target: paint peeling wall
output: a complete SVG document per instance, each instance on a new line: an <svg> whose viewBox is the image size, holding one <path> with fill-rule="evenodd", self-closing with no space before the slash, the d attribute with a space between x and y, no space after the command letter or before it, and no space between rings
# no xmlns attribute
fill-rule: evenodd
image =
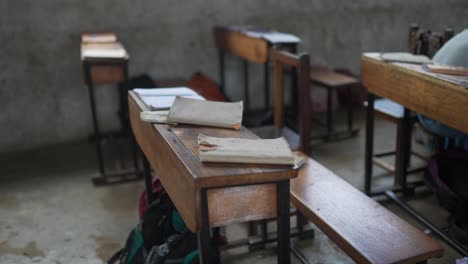
<svg viewBox="0 0 468 264"><path fill-rule="evenodd" d="M431 1L413 0L372 0L340 1L332 0L250 1L202 0L182 1L178 0L128 1L117 0L81 1L63 0L23 1L5 0L0 2L0 104L2 108L0 115L0 152L9 152L71 142L82 141L92 132L91 117L87 91L83 85L79 54L80 33L87 31L116 31L131 54L130 73L134 75L146 72L155 78L188 77L197 70L205 72L214 78L218 78L216 51L213 44L212 29L213 25L250 24L273 28L298 35L303 39L301 50L311 52L312 62L350 68L355 73L359 73L359 59L361 51L397 51L406 49L406 34L409 23L416 22L425 27L441 30L449 25L459 30L468 26L468 0L435 0ZM117 116L117 93L113 85L97 89L100 123L104 130L112 130L119 127ZM236 99L241 98L240 63L231 59L228 64L229 97ZM252 87L262 86L262 67L253 65L251 69ZM253 106L261 106L263 101L261 87L252 90Z"/></svg>

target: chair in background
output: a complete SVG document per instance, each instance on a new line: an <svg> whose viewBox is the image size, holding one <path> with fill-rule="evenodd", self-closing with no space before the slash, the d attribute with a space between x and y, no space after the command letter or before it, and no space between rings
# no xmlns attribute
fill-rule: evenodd
<svg viewBox="0 0 468 264"><path fill-rule="evenodd" d="M412 130L408 136L403 129L404 115L404 108L403 106L388 99L383 98L374 100L374 115L396 124L397 128L396 150L373 154L372 163L377 166L394 175L394 185L397 189L402 186L406 186L406 175L419 172L425 170L426 166L420 167L398 173L396 169L403 158L408 161L406 164L410 164L411 155L415 156L426 161L428 158L416 152L412 151L411 144L405 147L401 142L403 137L411 137ZM435 54L440 47L454 35L453 29L447 28L443 33L437 32L433 32L429 30L420 30L418 24L412 24L409 29L408 48L410 53L418 55L425 55L430 58ZM371 180L366 180L365 192L369 195L379 195L381 191L371 192ZM395 155L395 162L393 165L383 160L382 157ZM414 124L417 120L416 116L413 116L410 121ZM436 137L438 143L441 140Z"/></svg>
<svg viewBox="0 0 468 264"><path fill-rule="evenodd" d="M310 118L309 75L309 55L305 54L296 55L289 52L276 49L272 49L270 53L270 60L273 65L274 83L274 103L273 108L274 124L272 125L254 128L252 130L254 133L262 138L275 138L284 136L292 149L298 149L308 155L310 142ZM284 79L284 72L285 68L295 68L298 78L297 86L298 102L297 108L298 118L298 128L299 134L292 129L285 125L284 89L283 85Z"/></svg>
<svg viewBox="0 0 468 264"><path fill-rule="evenodd" d="M327 130L326 134L321 136L317 136L317 138L328 140L337 139L342 139L358 135L359 129L353 129L353 108L352 87L360 82L358 79L346 74L344 74L322 66L311 66L310 73L310 78L311 84L316 85L313 87L319 87L327 90L327 108L326 121L325 123ZM335 131L333 125L333 97L336 93L334 92L342 89L346 89L347 97L346 99L347 103L347 129L344 131Z"/></svg>

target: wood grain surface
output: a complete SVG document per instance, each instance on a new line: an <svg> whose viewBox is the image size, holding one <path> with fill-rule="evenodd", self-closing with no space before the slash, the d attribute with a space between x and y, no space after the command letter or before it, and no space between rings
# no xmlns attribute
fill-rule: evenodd
<svg viewBox="0 0 468 264"><path fill-rule="evenodd" d="M362 82L369 92L392 100L405 106L409 109L424 115L463 132L468 134L468 90L459 85L443 80L434 74L423 71L419 65L400 63L388 63L381 61L378 57L378 53L364 53L361 58L361 76Z"/></svg>
<svg viewBox="0 0 468 264"><path fill-rule="evenodd" d="M291 203L320 229L357 263L416 263L434 257L439 257L443 255L443 249L439 243L412 226L352 186L320 164L301 153L306 159L306 163L299 171L299 176L291 181Z"/></svg>
<svg viewBox="0 0 468 264"><path fill-rule="evenodd" d="M266 40L261 38L252 37L237 31L231 30L227 28L221 27L216 27L214 30L215 43L217 48L224 50L233 54L240 57L255 63L263 63L267 62L268 58L268 44Z"/></svg>
<svg viewBox="0 0 468 264"><path fill-rule="evenodd" d="M112 65L106 66L102 65L91 66L91 80L95 86L96 85L114 83L123 82L125 79L125 69L122 67L127 67L124 65Z"/></svg>

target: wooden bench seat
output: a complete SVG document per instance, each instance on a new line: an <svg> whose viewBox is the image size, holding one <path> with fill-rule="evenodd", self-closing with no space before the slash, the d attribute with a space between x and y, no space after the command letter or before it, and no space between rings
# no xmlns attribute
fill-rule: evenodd
<svg viewBox="0 0 468 264"><path fill-rule="evenodd" d="M424 263L427 259L443 256L443 249L439 243L412 226L352 186L319 163L300 153L307 160L301 168L298 177L291 180L291 201L295 207L320 229L357 263Z"/></svg>

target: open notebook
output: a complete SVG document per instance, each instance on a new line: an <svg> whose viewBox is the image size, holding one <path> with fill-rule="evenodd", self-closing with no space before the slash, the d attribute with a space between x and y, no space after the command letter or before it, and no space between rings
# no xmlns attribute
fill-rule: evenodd
<svg viewBox="0 0 468 264"><path fill-rule="evenodd" d="M275 139L252 139L230 138L220 138L207 136L203 134L199 134L198 138L199 152L199 157L202 162L216 162L239 163L275 164L282 165L295 165L297 161L292 153L288 144L283 137Z"/></svg>

